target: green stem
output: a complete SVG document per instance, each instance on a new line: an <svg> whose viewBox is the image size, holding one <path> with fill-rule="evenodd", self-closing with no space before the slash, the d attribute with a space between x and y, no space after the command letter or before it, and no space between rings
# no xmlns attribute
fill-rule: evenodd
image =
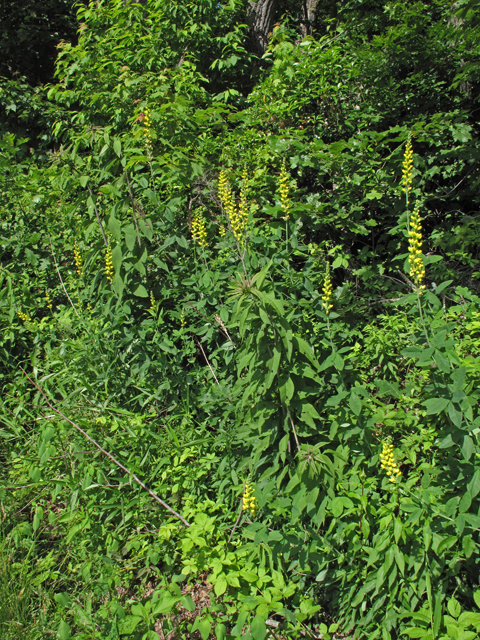
<svg viewBox="0 0 480 640"><path fill-rule="evenodd" d="M419 289L417 286L417 303L422 326L424 330L425 335L428 346L431 346L429 338L427 329L424 321L421 303L420 302L420 296Z"/></svg>

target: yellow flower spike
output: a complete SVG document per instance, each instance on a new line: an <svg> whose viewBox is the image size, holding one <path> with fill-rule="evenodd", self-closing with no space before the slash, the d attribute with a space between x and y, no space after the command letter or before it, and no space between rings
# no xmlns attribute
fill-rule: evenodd
<svg viewBox="0 0 480 640"><path fill-rule="evenodd" d="M239 227L240 225L242 233L247 226L248 222L248 213L247 190L247 182L248 176L246 168L245 168L242 175L242 187L240 193L240 201L238 209Z"/></svg>
<svg viewBox="0 0 480 640"><path fill-rule="evenodd" d="M17 315L26 323L31 322L31 318L25 313L19 310L18 312L17 310Z"/></svg>
<svg viewBox="0 0 480 640"><path fill-rule="evenodd" d="M200 247L204 247L208 246L206 229L206 224L204 216L199 212L201 211L196 211L193 217L192 224L192 237L197 243Z"/></svg>
<svg viewBox="0 0 480 640"><path fill-rule="evenodd" d="M219 198L221 202L224 207L227 199L228 192L227 183L227 179L225 171L222 169L220 172L218 182L218 192Z"/></svg>
<svg viewBox="0 0 480 640"><path fill-rule="evenodd" d="M36 326L36 322L31 319L27 314L19 310L18 309L17 314L27 327L28 328L32 329Z"/></svg>
<svg viewBox="0 0 480 640"><path fill-rule="evenodd" d="M152 311L155 307L155 302L156 302L154 297L153 292L150 292L150 309L152 309Z"/></svg>
<svg viewBox="0 0 480 640"><path fill-rule="evenodd" d="M245 484L243 496L242 503L243 510L250 512L252 516L255 516L255 513L258 509L254 495L254 489L248 480Z"/></svg>
<svg viewBox="0 0 480 640"><path fill-rule="evenodd" d="M48 291L48 289L45 290L45 294L46 302L47 302L46 307L50 310L52 310L52 300Z"/></svg>
<svg viewBox="0 0 480 640"><path fill-rule="evenodd" d="M219 236L223 238L226 234L226 230L224 225L222 223L219 227Z"/></svg>
<svg viewBox="0 0 480 640"><path fill-rule="evenodd" d="M185 315L185 310L182 308L180 319L180 324L181 328L184 328L186 324Z"/></svg>
<svg viewBox="0 0 480 640"><path fill-rule="evenodd" d="M387 441L384 441L382 447L382 451L380 455L381 465L381 469L385 471L388 478L390 482L394 483L398 480L401 475L401 472L395 460L393 452L393 444Z"/></svg>
<svg viewBox="0 0 480 640"><path fill-rule="evenodd" d="M402 175L402 181L403 189L406 193L407 205L410 191L412 186L413 172L413 160L412 137L409 133L405 150L404 159L402 164L403 168Z"/></svg>
<svg viewBox="0 0 480 640"><path fill-rule="evenodd" d="M74 257L76 269L78 276L81 277L83 276L83 263L81 254L77 243L75 241L74 246Z"/></svg>
<svg viewBox="0 0 480 640"><path fill-rule="evenodd" d="M283 219L288 221L290 214L289 186L288 182L289 176L286 170L285 164L283 164L281 169L279 181L279 187L281 203L284 213Z"/></svg>
<svg viewBox="0 0 480 640"><path fill-rule="evenodd" d="M113 263L113 259L111 245L108 245L106 252L105 265L106 277L107 281L111 284L113 281L114 272Z"/></svg>
<svg viewBox="0 0 480 640"><path fill-rule="evenodd" d="M145 146L148 156L151 157L152 153L153 146L152 141L152 126L150 112L148 108L146 108L144 114L144 121L143 119L144 130Z"/></svg>
<svg viewBox="0 0 480 640"><path fill-rule="evenodd" d="M328 315L332 307L333 309L333 304L331 304L332 298L332 287L330 275L330 265L327 261L326 267L326 271L324 279L322 300L324 309L326 314Z"/></svg>
<svg viewBox="0 0 480 640"><path fill-rule="evenodd" d="M411 216L408 232L409 242L409 270L412 281L420 295L425 288L423 281L425 274L425 269L422 256L422 230L420 212L420 204L417 200L417 202Z"/></svg>

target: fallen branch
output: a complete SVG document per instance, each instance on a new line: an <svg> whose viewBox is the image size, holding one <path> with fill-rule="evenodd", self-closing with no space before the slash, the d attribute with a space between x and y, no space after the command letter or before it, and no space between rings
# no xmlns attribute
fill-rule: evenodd
<svg viewBox="0 0 480 640"><path fill-rule="evenodd" d="M46 395L39 385L35 381L31 379L22 367L20 367L26 377L35 388L41 393L50 409L59 415L76 429L96 447L101 452L126 473L139 485L146 491L159 503L176 517L181 520L184 525L189 527L190 525L185 519L152 491L134 474L118 461L114 457L114 456L104 449L90 436L80 427L66 416L51 403Z"/></svg>

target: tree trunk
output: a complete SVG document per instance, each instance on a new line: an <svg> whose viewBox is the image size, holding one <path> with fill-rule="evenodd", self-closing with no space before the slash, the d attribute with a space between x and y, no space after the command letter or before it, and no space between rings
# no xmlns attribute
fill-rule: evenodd
<svg viewBox="0 0 480 640"><path fill-rule="evenodd" d="M318 0L302 0L302 11L301 32L304 37L312 34Z"/></svg>
<svg viewBox="0 0 480 640"><path fill-rule="evenodd" d="M258 1L249 0L249 10L250 28L252 49L256 54L260 56L264 54L268 44L269 34L272 28L274 16L278 0L256 0Z"/></svg>

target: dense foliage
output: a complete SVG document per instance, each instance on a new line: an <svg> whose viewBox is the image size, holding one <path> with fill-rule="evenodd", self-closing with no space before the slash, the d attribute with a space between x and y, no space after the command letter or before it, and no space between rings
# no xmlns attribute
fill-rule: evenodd
<svg viewBox="0 0 480 640"><path fill-rule="evenodd" d="M479 234L479 11L475 2L325 2L306 36L300 3L278 3L267 52L261 59L251 51L248 2L148 0L140 4L113 0L77 5L78 40L57 40L56 77L47 85L2 74L0 330L0 510L0 638L156 639L175 638L320 638L472 640L480 634L479 534L480 528L479 410L480 351Z"/></svg>

